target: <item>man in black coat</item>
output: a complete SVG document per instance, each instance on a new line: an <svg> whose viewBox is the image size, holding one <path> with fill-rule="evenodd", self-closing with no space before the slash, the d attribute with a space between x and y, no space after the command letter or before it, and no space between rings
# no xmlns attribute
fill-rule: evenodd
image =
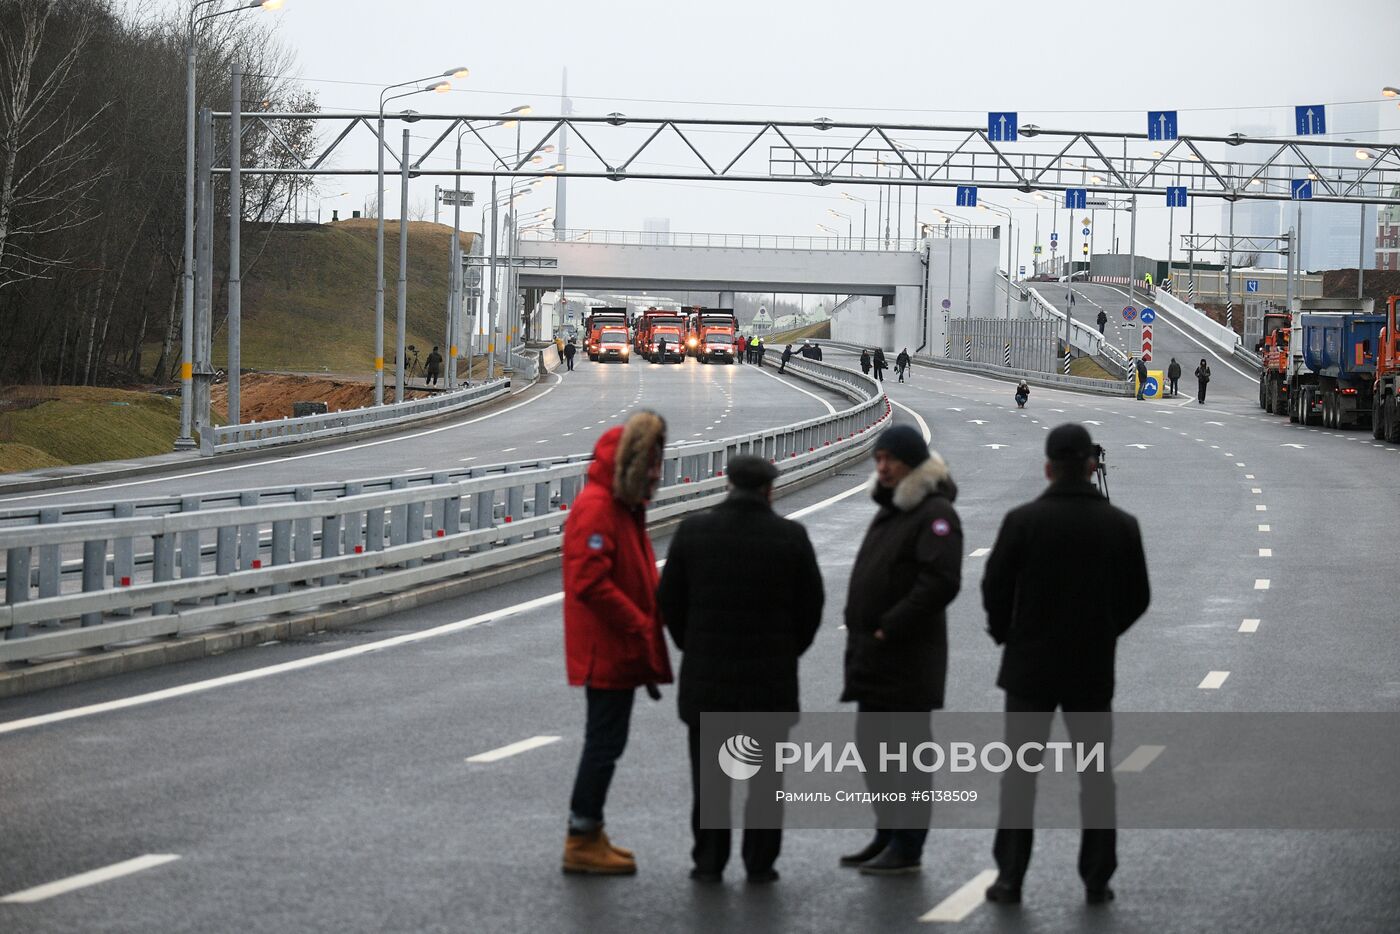
<svg viewBox="0 0 1400 934"><path fill-rule="evenodd" d="M1174 398L1178 396L1178 385L1182 370L1179 362L1173 357L1170 361L1167 374L1170 395Z"/></svg>
<svg viewBox="0 0 1400 934"><path fill-rule="evenodd" d="M982 588L990 635L1004 649L997 684L1006 692L1007 742L1014 750L1026 742L1045 742L1056 707L1063 710L1072 742L1105 742L1105 761L1112 767L1108 747L1116 641L1146 610L1151 595L1139 525L1134 517L1110 504L1090 481L1098 466L1098 449L1083 426L1073 422L1056 427L1047 437L1045 474L1051 485L1039 498L1008 513L987 562ZM1000 819L993 849L1000 875L986 893L990 901L1017 903L1031 854L1035 773L1012 768L1002 776ZM1111 770L1080 773L1082 833L1078 868L1090 903L1101 903L1114 897L1107 884L1116 867L1115 790ZM1092 567L1101 587L1085 590L1083 569Z"/></svg>
<svg viewBox="0 0 1400 934"><path fill-rule="evenodd" d="M728 462L729 496L718 507L684 519L672 540L659 586L658 605L664 622L682 656L678 693L679 717L688 725L692 783L693 879L718 882L730 855L731 831L700 828L700 767L715 760L715 750L700 750L701 714L732 712L793 712L799 711L798 659L811 645L820 622L824 600L823 585L813 548L802 525L775 515L770 505L771 486L778 473L767 459L741 454ZM742 855L750 882L768 882L778 878L773 866L781 847L781 829L744 829ZM781 787L781 774L766 768L747 783L750 806L772 807L773 792ZM762 568L761 583L753 575Z"/></svg>
<svg viewBox="0 0 1400 934"><path fill-rule="evenodd" d="M842 702L858 702L856 742L865 763L877 762L879 742L931 742L930 722L925 715L921 733L890 736L892 718L886 715L896 712L928 713L943 706L947 659L946 609L960 590L963 533L953 504L957 491L945 462L929 450L921 434L909 425L898 425L883 431L875 445L876 472L869 490L879 509L861 544L851 572L844 615L847 631ZM863 850L841 857L841 865L858 866L864 874L880 875L919 872L930 810L922 809L922 824L898 829L878 807L876 836ZM897 780L872 769L865 773L873 793L911 789L884 786Z"/></svg>
<svg viewBox="0 0 1400 934"><path fill-rule="evenodd" d="M571 372L574 368L574 361L576 354L576 346L571 338L565 345L563 350L566 363L566 369Z"/></svg>
<svg viewBox="0 0 1400 934"><path fill-rule="evenodd" d="M1101 335L1104 333L1108 317L1106 312L1101 309L1097 315L1096 322Z"/></svg>

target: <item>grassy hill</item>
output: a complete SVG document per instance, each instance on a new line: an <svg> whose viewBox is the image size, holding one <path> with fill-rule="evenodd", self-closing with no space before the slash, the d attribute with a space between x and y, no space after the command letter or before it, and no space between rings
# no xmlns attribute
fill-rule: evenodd
<svg viewBox="0 0 1400 934"><path fill-rule="evenodd" d="M147 456L169 452L179 431L180 400L150 393L97 387L12 386L0 393L0 472L15 471L115 459Z"/></svg>
<svg viewBox="0 0 1400 934"><path fill-rule="evenodd" d="M249 224L243 232L242 329L242 365L246 369L372 374L375 288L375 220L355 219L324 225L281 225L269 235ZM407 313L407 344L417 346L423 359L432 346L443 342L449 275L450 227L428 222L409 222ZM385 365L391 368L395 343L399 222L385 221ZM215 302L214 365L226 367L226 291L221 288ZM475 234L461 233L462 250L469 251ZM217 273L221 287L225 255L219 255Z"/></svg>
<svg viewBox="0 0 1400 934"><path fill-rule="evenodd" d="M810 339L831 339L831 322L827 320L812 324L764 336L764 343L770 345L779 345L787 343L795 343Z"/></svg>

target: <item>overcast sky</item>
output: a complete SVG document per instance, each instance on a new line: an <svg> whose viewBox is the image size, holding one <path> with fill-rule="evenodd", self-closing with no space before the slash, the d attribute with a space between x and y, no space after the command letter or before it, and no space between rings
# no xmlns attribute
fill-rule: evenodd
<svg viewBox="0 0 1400 934"><path fill-rule="evenodd" d="M395 104L425 111L492 114L528 102L537 114L556 114L562 68L568 67L570 94L577 114L695 117L819 117L953 124L981 124L987 110L1016 110L1022 122L1077 129L1141 130L1145 109L1178 109L1181 132L1228 132L1237 128L1291 132L1292 104L1326 102L1333 127L1380 126L1382 140L1400 139L1400 111L1393 102L1379 103L1381 86L1400 85L1400 1L1334 0L1330 3L1116 2L851 3L708 0L704 3L598 2L467 3L448 0L289 0L275 16L280 34L297 56L301 79L318 93L324 110L375 110L379 87L464 63L472 72L447 95L423 95ZM830 187L574 180L569 186L569 228L639 229L649 217L669 218L672 231L819 234L816 224L846 225L826 214L828 207L860 215ZM323 193L350 190L351 196L325 201L345 216L374 193L372 179L325 180ZM1166 232L1165 210L1144 212L1140 238L1164 255ZM363 138L338 163L373 166L373 145ZM1027 226L1019 262L1028 262L1034 211L1011 203ZM552 182L522 203L526 212L553 203ZM952 205L952 191L937 188L921 194L921 204ZM433 180L417 181L411 201L430 204ZM1197 216L1200 231L1219 222L1215 206ZM912 196L905 197L904 222L912 230ZM483 196L488 180L463 182ZM391 193L388 216L397 215L397 191ZM414 129L417 147L431 131Z"/></svg>

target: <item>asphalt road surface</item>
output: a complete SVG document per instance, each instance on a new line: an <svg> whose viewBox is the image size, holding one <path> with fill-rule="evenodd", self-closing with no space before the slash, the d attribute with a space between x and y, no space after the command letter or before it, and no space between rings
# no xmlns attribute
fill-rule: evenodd
<svg viewBox="0 0 1400 934"><path fill-rule="evenodd" d="M1087 908L1075 871L1076 831L1041 832L1021 907L986 905L975 880L991 866L991 831L933 831L919 876L875 880L836 866L837 856L867 842L863 831L789 831L774 886L746 886L736 855L722 887L690 882L686 744L671 686L660 704L640 698L607 810L610 835L638 851L638 876L588 880L559 873L569 789L581 741L582 697L564 683L557 571L347 630L0 702L0 931L860 931L928 929L919 919L937 906L952 931L1394 931L1400 928L1400 837L1393 832L1122 831L1114 904ZM1400 451L1360 433L1294 427L1228 392L1209 402L1134 402L1035 388L1025 411L1015 409L1010 383L918 368L909 384L885 383L902 420L926 424L958 481L966 542L963 592L949 610L949 710L999 710L998 653L987 636L978 591L984 558L1006 509L1041 492L1044 433L1057 423L1081 420L1107 449L1112 500L1139 517L1147 542L1153 606L1119 644L1116 709L1134 711L1400 711L1400 641L1395 638L1393 539ZM837 711L844 635L838 628L849 566L874 508L862 490L868 463L779 501L777 509L806 523L819 555L829 595L820 633L801 666L804 708ZM776 393L766 377L748 369L703 374L712 414ZM19 903L5 897L148 855L179 857L102 881ZM702 370L646 370L645 385L686 393ZM595 372L582 365L577 380L625 380L635 395L642 367ZM583 404L608 422L635 400L621 385L605 406ZM1207 794L1224 776L1205 774L1182 794ZM1099 582L1094 567L1082 568L1086 600ZM534 739L489 762L467 759ZM532 427L517 434L526 445L547 434ZM734 570L763 580L762 567Z"/></svg>

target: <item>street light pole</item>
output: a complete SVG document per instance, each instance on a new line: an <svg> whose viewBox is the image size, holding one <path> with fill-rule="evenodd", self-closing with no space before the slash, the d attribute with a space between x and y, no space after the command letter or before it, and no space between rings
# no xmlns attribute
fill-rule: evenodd
<svg viewBox="0 0 1400 934"><path fill-rule="evenodd" d="M396 369L395 402L402 402L406 399L404 378L405 364L407 277L406 272L408 237L409 185L409 161L410 131L405 127L402 136L402 157L400 177L401 185L401 209L399 223L399 261L396 315Z"/></svg>

